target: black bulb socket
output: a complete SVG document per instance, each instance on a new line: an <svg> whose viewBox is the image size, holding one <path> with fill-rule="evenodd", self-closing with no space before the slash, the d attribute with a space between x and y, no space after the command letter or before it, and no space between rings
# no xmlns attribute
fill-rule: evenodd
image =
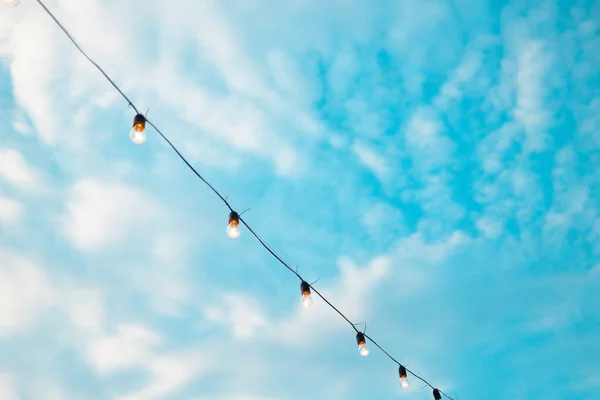
<svg viewBox="0 0 600 400"><path fill-rule="evenodd" d="M359 346L365 344L366 342L364 333L358 332L356 336L356 339L357 343Z"/></svg>
<svg viewBox="0 0 600 400"><path fill-rule="evenodd" d="M401 379L403 379L407 378L407 372L405 367L401 365L399 367L399 375Z"/></svg>
<svg viewBox="0 0 600 400"><path fill-rule="evenodd" d="M231 211L229 215L229 223L234 222L234 221L239 224L239 214L237 212L233 211Z"/></svg>
<svg viewBox="0 0 600 400"><path fill-rule="evenodd" d="M310 286L307 282L303 281L302 280L300 287L302 295L310 295L311 293Z"/></svg>

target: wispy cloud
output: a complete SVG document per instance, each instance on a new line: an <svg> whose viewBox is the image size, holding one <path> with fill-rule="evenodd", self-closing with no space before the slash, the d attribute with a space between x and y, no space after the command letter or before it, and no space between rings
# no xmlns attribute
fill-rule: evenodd
<svg viewBox="0 0 600 400"><path fill-rule="evenodd" d="M39 188L40 180L39 174L32 168L30 164L21 152L13 148L0 148L0 177L18 189L31 191Z"/></svg>
<svg viewBox="0 0 600 400"><path fill-rule="evenodd" d="M144 236L143 229L136 228L145 221L155 221L161 217L162 211L150 195L138 189L119 183L112 183L99 180L89 179L76 182L71 189L66 205L63 227L66 234L77 248L86 251L101 251L116 245L133 244L142 240Z"/></svg>
<svg viewBox="0 0 600 400"><path fill-rule="evenodd" d="M389 174L389 168L386 161L383 156L379 154L370 148L364 145L359 143L354 143L353 150L362 164L363 164L374 173L377 177L381 179L385 179Z"/></svg>
<svg viewBox="0 0 600 400"><path fill-rule="evenodd" d="M14 378L9 374L4 373L0 373L0 395L3 399L10 400L18 400L18 394L16 390L15 385Z"/></svg>
<svg viewBox="0 0 600 400"><path fill-rule="evenodd" d="M256 1L184 1L176 5L154 0L145 2L61 1L48 4L80 42L133 99L228 198L237 209L251 208L248 218L270 244L305 275L354 322L367 322L368 332L402 361L457 397L595 399L592 376L600 358L593 321L600 302L595 289L600 249L599 181L594 168L599 142L597 33L600 8L590 4L490 4L468 0L449 6L438 1L372 2ZM178 397L232 400L302 398L305 393L289 389L301 381L315 399L396 398L400 392L393 368L374 353L367 359L358 358L351 328L316 297L312 309L300 309L297 283L245 234L234 242L223 233L227 212L151 132L145 146L127 146L132 113L97 72L76 52L34 2L22 2L21 7L0 13L0 101L2 108L0 151L0 292L5 304L0 311L0 398L160 399ZM559 377L555 365L564 365L572 374ZM421 396L416 381L406 397Z"/></svg>
<svg viewBox="0 0 600 400"><path fill-rule="evenodd" d="M8 223L12 223L16 222L22 218L23 212L23 206L18 202L12 199L0 195L0 221Z"/></svg>
<svg viewBox="0 0 600 400"><path fill-rule="evenodd" d="M0 313L0 336L8 336L27 329L34 324L45 309L55 301L56 293L45 272L34 263L7 250L0 248L0 287L5 304Z"/></svg>

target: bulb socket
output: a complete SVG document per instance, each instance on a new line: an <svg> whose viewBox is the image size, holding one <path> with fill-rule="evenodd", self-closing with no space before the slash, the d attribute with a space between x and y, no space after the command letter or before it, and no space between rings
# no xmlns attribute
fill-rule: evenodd
<svg viewBox="0 0 600 400"><path fill-rule="evenodd" d="M229 215L229 225L231 225L233 227L237 227L239 224L239 215L237 212L233 211L231 211Z"/></svg>
<svg viewBox="0 0 600 400"><path fill-rule="evenodd" d="M137 114L134 118L133 124L133 128L138 132L141 132L145 130L146 121L146 117L145 116L141 114Z"/></svg>
<svg viewBox="0 0 600 400"><path fill-rule="evenodd" d="M302 280L300 287L302 295L303 295L307 296L311 294L310 286L307 282L303 281Z"/></svg>
<svg viewBox="0 0 600 400"><path fill-rule="evenodd" d="M364 334L360 332L358 332L356 336L356 339L358 346L366 344L366 342Z"/></svg>
<svg viewBox="0 0 600 400"><path fill-rule="evenodd" d="M439 390L437 389L433 389L433 395L435 400L441 400L442 398Z"/></svg>
<svg viewBox="0 0 600 400"><path fill-rule="evenodd" d="M399 367L399 375L401 379L406 379L407 377L407 372L405 367L401 365Z"/></svg>

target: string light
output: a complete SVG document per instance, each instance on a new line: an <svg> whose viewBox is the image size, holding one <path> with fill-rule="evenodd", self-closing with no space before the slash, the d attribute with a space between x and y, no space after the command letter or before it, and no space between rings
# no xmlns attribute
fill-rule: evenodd
<svg viewBox="0 0 600 400"><path fill-rule="evenodd" d="M409 384L407 378L407 372L405 367L401 365L399 367L399 374L401 381L401 386L403 389L407 389L409 386Z"/></svg>
<svg viewBox="0 0 600 400"><path fill-rule="evenodd" d="M236 211L231 211L229 215L229 223L227 227L226 231L229 237L234 239L239 237L241 232L240 233L239 224L239 215Z"/></svg>
<svg viewBox="0 0 600 400"><path fill-rule="evenodd" d="M304 308L308 308L312 306L313 305L313 301L311 297L310 285L305 281L302 281L300 286L302 295L302 299L301 301L302 305Z"/></svg>
<svg viewBox="0 0 600 400"><path fill-rule="evenodd" d="M366 342L364 334L360 332L358 332L356 336L357 343L359 347L358 346L359 354L364 357L365 357L369 355L369 351L367 347L366 346Z"/></svg>
<svg viewBox="0 0 600 400"><path fill-rule="evenodd" d="M96 67L99 71L137 114L134 121L131 138L135 143L142 143L146 140L145 126L147 122L165 141L196 176L213 191L230 210L229 221L227 232L230 237L235 238L240 236L239 223L241 222L268 252L292 273L302 281L301 290L307 285L309 294L311 286L306 283L299 273L287 264L233 209L225 197L220 193L194 168L157 126L143 116L129 98L95 61L90 58L62 24L47 7L42 0L35 0L53 20L85 58ZM408 372L417 379L433 389L434 400L441 400L442 393L448 400L455 400L433 386L425 379L406 369L392 356L372 338L365 334L358 331L353 323L337 308L321 294L318 290L313 287L313 291L357 332L356 338L361 356L366 356L370 353L366 346L367 337L371 342L400 367L400 372ZM19 4L21 0L3 0L6 5L13 7ZM306 291L302 290L304 301Z"/></svg>
<svg viewBox="0 0 600 400"><path fill-rule="evenodd" d="M20 4L20 0L4 0L4 4L9 7L12 8L13 8L19 5Z"/></svg>
<svg viewBox="0 0 600 400"><path fill-rule="evenodd" d="M146 140L146 134L145 130L146 124L146 117L141 114L137 114L134 118L133 126L130 133L130 138L134 143L139 144L143 144Z"/></svg>

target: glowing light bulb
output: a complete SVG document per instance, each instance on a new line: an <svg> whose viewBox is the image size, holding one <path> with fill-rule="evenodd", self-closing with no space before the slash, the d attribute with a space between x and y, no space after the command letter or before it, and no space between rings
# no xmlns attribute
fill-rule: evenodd
<svg viewBox="0 0 600 400"><path fill-rule="evenodd" d="M132 129L130 133L130 139L136 144L143 144L146 140L146 133L143 131L138 131L134 129Z"/></svg>
<svg viewBox="0 0 600 400"><path fill-rule="evenodd" d="M310 285L306 282L302 280L300 287L302 295L302 298L301 303L304 308L308 308L312 306L313 302L311 295Z"/></svg>
<svg viewBox="0 0 600 400"><path fill-rule="evenodd" d="M409 386L407 379L407 372L405 367L401 365L399 367L399 375L401 379L401 385L403 389L407 389Z"/></svg>
<svg viewBox="0 0 600 400"><path fill-rule="evenodd" d="M304 295L302 296L302 300L301 302L303 307L305 308L309 308L313 305L313 301L309 293L308 295Z"/></svg>
<svg viewBox="0 0 600 400"><path fill-rule="evenodd" d="M240 229L239 228L239 215L236 211L232 211L229 216L229 223L227 227L226 231L229 237L234 239L239 237L241 233Z"/></svg>
<svg viewBox="0 0 600 400"><path fill-rule="evenodd" d="M146 118L141 114L137 114L134 119L133 125L132 129L130 133L130 138L134 143L139 144L143 144L146 140L146 134L145 130Z"/></svg>
<svg viewBox="0 0 600 400"><path fill-rule="evenodd" d="M359 354L364 357L368 356L369 355L369 351L366 345L365 335L363 333L359 332L358 332L356 336L356 338L358 346Z"/></svg>
<svg viewBox="0 0 600 400"><path fill-rule="evenodd" d="M20 4L20 0L4 0L5 5L12 8L18 6Z"/></svg>
<svg viewBox="0 0 600 400"><path fill-rule="evenodd" d="M226 231L229 237L234 239L239 237L241 233L239 229L239 226L235 225L234 227L234 225L230 223L228 226Z"/></svg>
<svg viewBox="0 0 600 400"><path fill-rule="evenodd" d="M359 354L364 357L368 356L369 355L369 351L365 344L361 344L360 346L359 344Z"/></svg>

